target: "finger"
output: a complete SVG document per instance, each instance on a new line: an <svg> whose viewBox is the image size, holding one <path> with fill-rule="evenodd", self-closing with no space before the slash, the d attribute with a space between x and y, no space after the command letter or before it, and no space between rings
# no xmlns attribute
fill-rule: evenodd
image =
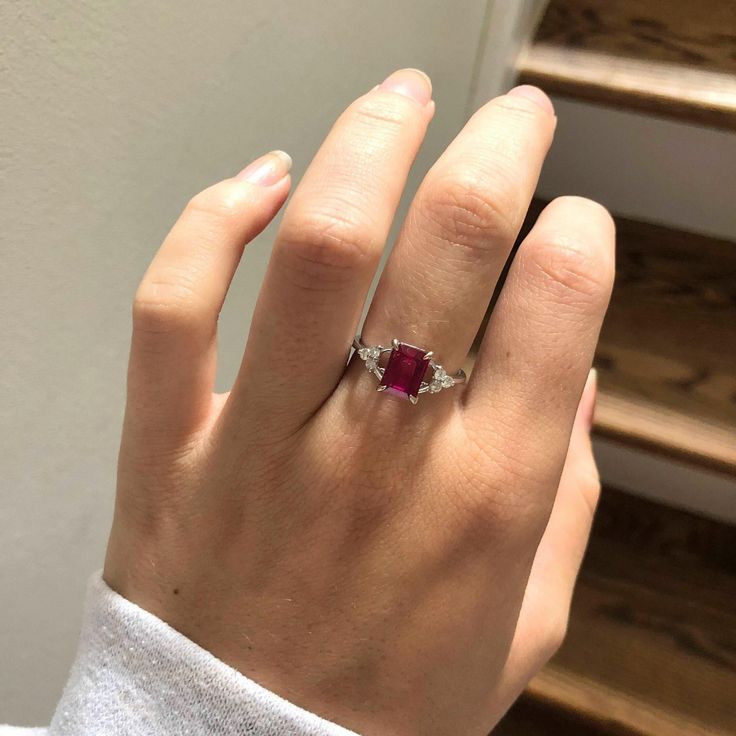
<svg viewBox="0 0 736 736"><path fill-rule="evenodd" d="M210 405L216 364L216 329L218 316L245 244L262 231L275 215L288 194L290 159L284 152L272 152L255 161L235 177L215 184L193 197L167 236L140 283L133 304L133 332L128 379L128 408L126 422L138 422L149 429L161 426L170 439L195 430L205 418Z"/></svg>
<svg viewBox="0 0 736 736"><path fill-rule="evenodd" d="M243 418L257 415L259 432L267 422L288 433L319 407L340 379L360 314L412 163L432 116L431 87L427 76L414 70L401 70L352 104L339 118L308 169L285 212L253 318L241 369L226 410L233 421L248 429Z"/></svg>
<svg viewBox="0 0 736 736"><path fill-rule="evenodd" d="M523 85L489 102L477 112L428 173L415 198L399 238L385 268L364 327L364 339L386 345L395 337L436 352L436 360L453 372L464 360L480 325L496 283L519 230L537 182L539 173L553 136L556 121L551 103L541 90Z"/></svg>
<svg viewBox="0 0 736 736"><path fill-rule="evenodd" d="M551 515L534 558L501 688L503 704L509 705L526 686L530 678L558 649L565 636L573 592L589 538L594 514L600 493L600 483L590 439L596 395L596 372L591 369L574 421L568 452Z"/></svg>
<svg viewBox="0 0 736 736"><path fill-rule="evenodd" d="M556 615L566 621L573 590L589 538L592 523L600 492L600 481L593 453L590 435L596 398L597 380L595 370L590 370L575 418L567 455L550 517L538 548L532 568L528 593L534 597L532 609L538 613L545 608L540 606L544 600L554 604Z"/></svg>
<svg viewBox="0 0 736 736"><path fill-rule="evenodd" d="M580 197L562 197L547 206L517 252L487 328L469 384L462 398L465 424L476 440L504 459L510 471L522 474L527 481L525 485L535 496L546 513L551 504L550 489L556 488L578 400L588 372L613 283L615 230L612 219L604 207Z"/></svg>

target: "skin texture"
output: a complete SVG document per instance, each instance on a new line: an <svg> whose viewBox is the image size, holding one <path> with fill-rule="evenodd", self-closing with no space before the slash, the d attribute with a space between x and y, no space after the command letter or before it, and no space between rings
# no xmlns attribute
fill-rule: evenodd
<svg viewBox="0 0 736 736"><path fill-rule="evenodd" d="M600 488L588 437L596 389L590 365L614 276L614 227L601 206L576 196L557 199L546 208L515 257L468 384L420 399L419 407L376 392L376 382L356 358L346 367L350 344L412 162L434 111L429 80L419 72L403 69L353 103L335 124L286 208L257 305L239 374L229 394L213 394L217 317L244 246L273 218L289 191L288 157L276 152L192 198L145 275L134 300L127 408L120 453L117 503L104 574L110 585L256 681L305 708L361 733L400 736L488 733L563 638L573 588ZM431 349L449 372L457 369L466 355L523 219L557 122L550 102L539 89L523 86L489 102L475 114L428 174L415 197L372 303L363 331L366 342L388 344L393 337Z"/></svg>

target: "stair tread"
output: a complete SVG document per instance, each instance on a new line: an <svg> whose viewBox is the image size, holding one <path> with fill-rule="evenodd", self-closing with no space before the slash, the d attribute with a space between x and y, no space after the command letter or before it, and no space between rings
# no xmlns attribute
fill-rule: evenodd
<svg viewBox="0 0 736 736"><path fill-rule="evenodd" d="M521 81L540 85L550 92L729 129L736 129L736 4L719 0L661 0L645 2L638 0L608 0L604 3L587 0L552 0L543 16L533 42L519 57L518 71Z"/></svg>
<svg viewBox="0 0 736 736"><path fill-rule="evenodd" d="M636 396L616 394L615 389L605 388L600 391L596 408L595 432L599 435L622 441L628 444L655 451L721 472L730 473L736 469L736 441L733 427L720 425L711 421L703 421L698 417L685 414L654 403L645 402Z"/></svg>
<svg viewBox="0 0 736 736"><path fill-rule="evenodd" d="M607 732L631 734L633 736L729 736L729 733L719 728L712 728L697 722L657 708L632 696L572 674L562 669L551 666L544 670L533 680L528 689L531 698L548 704L557 709L571 710L587 720L600 722Z"/></svg>
<svg viewBox="0 0 736 736"><path fill-rule="evenodd" d="M531 683L525 695L498 730L499 736L572 734L624 736L723 736L736 732L736 625L736 613L732 604L736 565L732 552L736 543L736 528L612 490L605 489L573 601L567 639L549 665ZM565 718L569 721L557 729L548 724Z"/></svg>

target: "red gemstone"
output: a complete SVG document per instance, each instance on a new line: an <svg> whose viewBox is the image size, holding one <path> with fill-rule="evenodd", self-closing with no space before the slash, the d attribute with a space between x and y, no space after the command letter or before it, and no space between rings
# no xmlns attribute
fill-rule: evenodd
<svg viewBox="0 0 736 736"><path fill-rule="evenodd" d="M426 350L403 343L399 343L398 347L394 348L390 355L380 384L387 387L387 391L404 398L417 397L422 381L429 365L429 359L425 359Z"/></svg>

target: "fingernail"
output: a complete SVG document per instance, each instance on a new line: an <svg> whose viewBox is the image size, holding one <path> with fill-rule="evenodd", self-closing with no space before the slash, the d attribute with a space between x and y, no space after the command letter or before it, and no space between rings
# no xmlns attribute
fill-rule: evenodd
<svg viewBox="0 0 736 736"><path fill-rule="evenodd" d="M277 150L268 153L260 157L251 163L235 176L236 179L264 186L270 186L282 180L288 173L292 165L292 160L290 156L283 151Z"/></svg>
<svg viewBox="0 0 736 736"><path fill-rule="evenodd" d="M549 97L539 88L531 85L520 85L510 90L507 94L510 96L523 97L531 101L550 114L554 115L555 113L553 105Z"/></svg>
<svg viewBox="0 0 736 736"><path fill-rule="evenodd" d="M589 432L591 431L594 423L594 419L597 393L597 369L591 368L584 388L582 401L584 405L583 409L586 426Z"/></svg>
<svg viewBox="0 0 736 736"><path fill-rule="evenodd" d="M430 78L423 72L417 69L408 68L399 70L393 73L379 85L380 89L397 93L410 98L422 105L428 104L431 99L432 93L432 86Z"/></svg>

